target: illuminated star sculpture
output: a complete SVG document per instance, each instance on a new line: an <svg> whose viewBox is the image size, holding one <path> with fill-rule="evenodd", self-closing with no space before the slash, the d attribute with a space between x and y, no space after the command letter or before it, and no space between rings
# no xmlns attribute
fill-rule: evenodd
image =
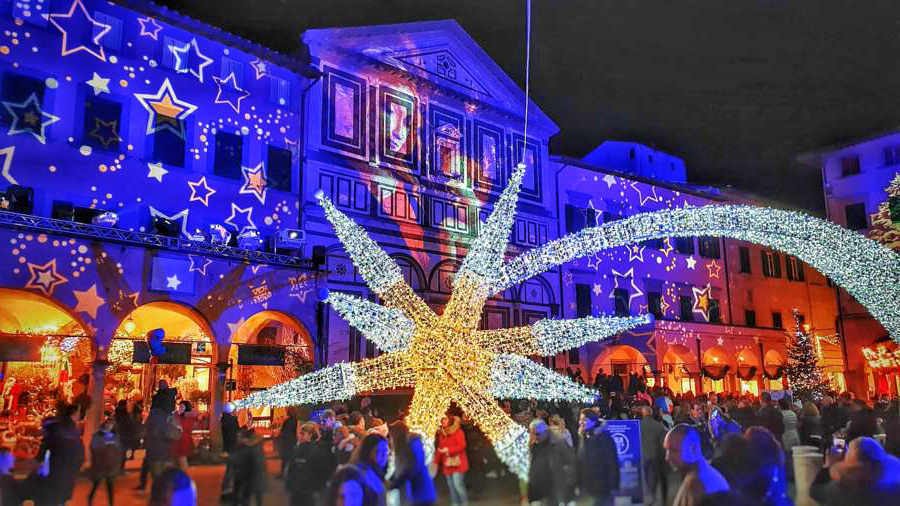
<svg viewBox="0 0 900 506"><path fill-rule="evenodd" d="M406 387L415 389L407 421L413 431L429 436L434 434L451 401L463 409L491 440L499 457L520 477L528 479L528 432L503 412L496 399L519 398L591 402L595 392L525 357L548 356L653 321L651 316L542 320L531 326L492 330L477 330L484 305L491 293L486 272L502 270L524 168L519 166L455 276L452 297L439 316L406 283L398 266L358 225L340 211L320 192L317 196L344 247L372 291L384 301L383 306L349 294L331 293L326 301L386 354L373 359L334 365L249 396L235 403L237 409L255 406L285 406L347 398L361 392Z"/></svg>

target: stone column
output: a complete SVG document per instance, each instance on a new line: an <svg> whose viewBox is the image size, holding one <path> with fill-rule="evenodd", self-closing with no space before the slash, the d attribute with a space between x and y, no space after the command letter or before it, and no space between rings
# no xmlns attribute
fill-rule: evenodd
<svg viewBox="0 0 900 506"><path fill-rule="evenodd" d="M210 375L210 404L209 408L210 426L210 447L214 460L222 453L223 443L221 428L221 416L223 407L226 401L225 396L225 390L227 375L228 365L228 351L231 345L217 345L216 353L217 361Z"/></svg>

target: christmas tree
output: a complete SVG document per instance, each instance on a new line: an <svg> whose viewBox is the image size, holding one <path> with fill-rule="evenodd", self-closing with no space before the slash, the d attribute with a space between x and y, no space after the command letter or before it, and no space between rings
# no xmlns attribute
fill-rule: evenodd
<svg viewBox="0 0 900 506"><path fill-rule="evenodd" d="M793 391L794 397L804 400L820 400L829 389L829 383L825 378L823 369L818 364L810 333L804 328L798 310L793 308L792 312L795 322L795 327L787 349L788 361L785 368L789 383Z"/></svg>
<svg viewBox="0 0 900 506"><path fill-rule="evenodd" d="M890 248L896 251L900 251L900 173L896 173L894 178L886 189L888 199L880 204L877 213L871 215L871 226L868 234L870 239L877 241Z"/></svg>

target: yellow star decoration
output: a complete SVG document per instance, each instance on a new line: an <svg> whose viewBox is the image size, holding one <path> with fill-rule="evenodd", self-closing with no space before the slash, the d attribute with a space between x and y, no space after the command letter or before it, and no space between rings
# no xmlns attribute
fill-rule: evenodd
<svg viewBox="0 0 900 506"><path fill-rule="evenodd" d="M484 304L491 294L491 273L499 272L503 267L524 167L520 164L470 249L454 279L453 293L442 314L436 314L405 282L399 267L358 225L342 213L320 191L317 197L342 244L371 290L384 302L380 305L359 297L338 293L329 294L327 302L385 353L377 358L330 366L236 401L232 407L239 409L261 406L286 406L348 398L358 393L413 386L414 393L407 420L408 425L430 442L451 402L457 404L481 429L491 441L500 459L523 479L527 479L529 462L528 433L501 410L496 399L521 398L591 402L595 392L525 357L541 355L548 356L653 321L651 316L584 318L572 320L542 320L531 326L492 330L478 330Z"/></svg>

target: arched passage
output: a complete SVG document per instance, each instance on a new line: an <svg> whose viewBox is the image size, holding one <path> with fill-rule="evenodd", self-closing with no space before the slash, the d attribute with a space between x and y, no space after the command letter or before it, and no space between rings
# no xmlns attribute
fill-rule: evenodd
<svg viewBox="0 0 900 506"><path fill-rule="evenodd" d="M775 390L782 390L784 387L784 373L783 369L785 362L783 356L777 351L771 349L765 352L764 361L764 384L768 389Z"/></svg>
<svg viewBox="0 0 900 506"><path fill-rule="evenodd" d="M702 358L702 372L703 390L707 392L723 393L726 389L725 380L728 373L732 372L733 364L730 363L728 356L722 348L716 347L711 347L704 352Z"/></svg>
<svg viewBox="0 0 900 506"><path fill-rule="evenodd" d="M667 349L663 359L662 373L665 384L675 393L696 392L695 379L698 374L698 370L695 357L687 347L682 345L671 345Z"/></svg>
<svg viewBox="0 0 900 506"><path fill-rule="evenodd" d="M170 386L178 390L179 397L190 401L201 413L207 411L211 402L211 384L216 356L215 335L207 319L192 307L174 301L153 301L137 307L123 319L116 331L109 349L110 366L107 370L106 387L115 399L144 399L147 403L159 380L166 380ZM156 365L150 365L151 359L146 340L146 333L158 328L163 329L165 335L163 343L167 352Z"/></svg>
<svg viewBox="0 0 900 506"><path fill-rule="evenodd" d="M90 367L93 358L91 337L80 318L68 308L53 299L29 291L4 288L0 288L0 385L0 422L6 424L11 418L25 425L30 420L38 420L54 414L57 398L70 402L88 390ZM8 433L15 440L6 442L18 458L33 458L37 456L39 438L21 431L12 430Z"/></svg>
<svg viewBox="0 0 900 506"><path fill-rule="evenodd" d="M264 310L253 315L233 332L229 349L228 361L232 366L229 370L229 378L234 380L235 390L228 393L228 400L240 399L253 392L263 390L272 386L286 382L312 370L314 366L314 345L308 329L294 317L284 312L272 310ZM267 407L250 409L255 425L269 426L284 413Z"/></svg>
<svg viewBox="0 0 900 506"><path fill-rule="evenodd" d="M751 348L742 348L737 355L737 369L736 374L739 390L741 394L748 394L759 395L759 383L758 379L761 372L761 364L757 355Z"/></svg>
<svg viewBox="0 0 900 506"><path fill-rule="evenodd" d="M591 368L591 377L594 378L600 373L601 369L605 374L617 376L621 379L623 387L627 389L628 385L628 377L632 372L642 377L644 366L648 362L641 352L635 348L627 345L614 345L606 348L594 361Z"/></svg>

